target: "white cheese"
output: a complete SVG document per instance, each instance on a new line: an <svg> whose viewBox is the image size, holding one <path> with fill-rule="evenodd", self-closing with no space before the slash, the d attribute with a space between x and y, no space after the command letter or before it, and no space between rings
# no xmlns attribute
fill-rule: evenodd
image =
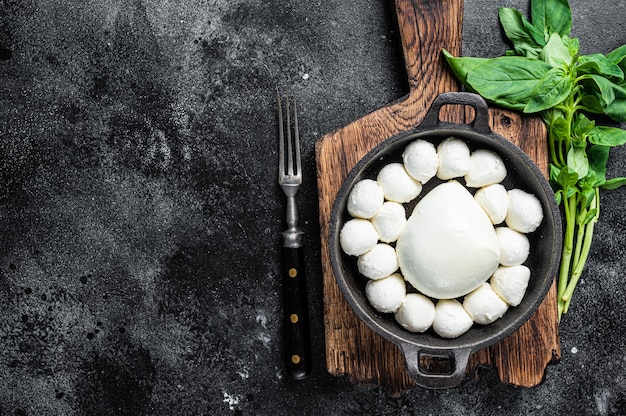
<svg viewBox="0 0 626 416"><path fill-rule="evenodd" d="M380 280L370 280L366 285L366 296L371 305L378 311L382 313L391 313L396 312L404 300L406 293L406 285L404 279L400 274L395 273Z"/></svg>
<svg viewBox="0 0 626 416"><path fill-rule="evenodd" d="M435 309L435 314L433 322L433 330L439 335L444 338L455 338L463 334L469 330L473 324L473 320L458 301L453 299L444 299L437 302Z"/></svg>
<svg viewBox="0 0 626 416"><path fill-rule="evenodd" d="M422 184L411 177L401 163L389 163L380 170L377 176L377 181L379 185L383 190L384 196L387 200L402 203L409 202L418 196L422 189Z"/></svg>
<svg viewBox="0 0 626 416"><path fill-rule="evenodd" d="M530 243L527 236L508 227L496 227L496 233L500 247L500 264L506 266L512 266L519 265L525 262L528 257L530 248Z"/></svg>
<svg viewBox="0 0 626 416"><path fill-rule="evenodd" d="M346 222L343 226L340 232L340 243L341 247L346 254L356 256L360 255L372 249L377 244L379 237L378 233L374 226L369 220L355 218Z"/></svg>
<svg viewBox="0 0 626 416"><path fill-rule="evenodd" d="M455 137L450 137L441 142L437 147L437 151L439 162L438 169L436 174L439 179L446 180L464 176L469 171L470 163L470 152L469 148L465 142Z"/></svg>
<svg viewBox="0 0 626 416"><path fill-rule="evenodd" d="M347 203L347 209L352 217L369 219L376 214L384 202L384 194L377 182L371 179L363 179L354 185L348 196Z"/></svg>
<svg viewBox="0 0 626 416"><path fill-rule="evenodd" d="M493 290L505 301L512 306L518 306L521 302L527 289L531 274L530 269L523 265L521 265L508 267L504 266L499 267L494 273L490 281Z"/></svg>
<svg viewBox="0 0 626 416"><path fill-rule="evenodd" d="M489 185L499 183L506 177L507 171L504 162L498 154L490 150L484 149L480 149L473 152L470 157L469 166L469 170L464 177L467 186L475 188L483 187Z"/></svg>
<svg viewBox="0 0 626 416"><path fill-rule="evenodd" d="M463 185L456 181L450 181L437 186L421 199L414 209L396 243L397 256L402 273L407 281L423 294L438 299L450 299L465 295L487 280L499 265L500 251L497 237L493 225L486 214Z"/></svg>
<svg viewBox="0 0 626 416"><path fill-rule="evenodd" d="M471 317L473 321L479 324L484 325L490 324L503 316L508 309L508 304L494 291L489 283L484 283L464 298L463 306L466 311Z"/></svg>
<svg viewBox="0 0 626 416"><path fill-rule="evenodd" d="M543 220L543 212L541 204L538 198L534 195L519 189L513 189L508 191L509 202L507 215L505 221L509 227L523 233L528 233L537 229Z"/></svg>
<svg viewBox="0 0 626 416"><path fill-rule="evenodd" d="M506 188L500 184L493 184L481 188L476 191L474 197L489 217L494 225L502 223L505 219L508 207L508 194Z"/></svg>
<svg viewBox="0 0 626 416"><path fill-rule="evenodd" d="M405 168L412 177L424 184L429 180L436 175L439 164L439 160L436 149L432 143L426 140L418 139L406 146L403 152L403 160Z"/></svg>
<svg viewBox="0 0 626 416"><path fill-rule="evenodd" d="M392 246L380 242L367 252L359 256L357 262L357 267L359 272L366 277L374 280L386 277L395 272L398 268L398 261L396 252Z"/></svg>
<svg viewBox="0 0 626 416"><path fill-rule="evenodd" d="M429 329L432 325L435 315L435 304L427 297L418 293L408 293L404 299L404 300L394 316L397 322L405 329L411 332L421 333Z"/></svg>
<svg viewBox="0 0 626 416"><path fill-rule="evenodd" d="M406 213L404 207L399 203L390 201L386 201L379 211L371 220L372 223L379 236L380 240L388 243L396 241L404 227L406 223Z"/></svg>

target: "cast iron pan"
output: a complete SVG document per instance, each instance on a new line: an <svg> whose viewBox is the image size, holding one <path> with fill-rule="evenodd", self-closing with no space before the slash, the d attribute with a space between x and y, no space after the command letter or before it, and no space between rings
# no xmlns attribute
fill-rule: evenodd
<svg viewBox="0 0 626 416"><path fill-rule="evenodd" d="M534 162L520 149L509 141L490 130L487 103L479 96L471 93L449 92L438 96L420 125L387 140L370 151L350 172L339 191L333 206L330 223L329 246L332 268L339 287L353 310L372 330L397 345L404 354L407 368L417 385L429 388L447 388L456 386L463 381L471 353L500 341L518 329L532 314L542 302L554 279L560 259L562 235L560 213L551 187ZM443 339L430 330L420 335L406 331L396 322L392 314L381 314L371 307L365 295L365 286L367 279L357 272L356 257L347 255L340 249L339 236L342 225L351 218L346 209L347 196L355 183L366 178L374 179L381 168L391 162L402 162L402 151L412 140L421 139L431 141L434 145L451 136L463 139L472 150L483 148L492 150L499 154L507 166L508 176L502 183L507 189L518 188L534 194L541 202L544 214L543 222L538 229L528 235L531 247L526 264L531 270L530 282L523 300L519 306L510 308L502 318L491 324L484 326L476 324L466 333L455 339ZM474 120L469 124L458 124L441 121L439 114L442 107L450 104L471 106L475 113ZM420 366L420 359L424 355L449 362L450 372L434 373ZM443 181L433 178L425 184L419 197L405 205L408 219L418 199Z"/></svg>

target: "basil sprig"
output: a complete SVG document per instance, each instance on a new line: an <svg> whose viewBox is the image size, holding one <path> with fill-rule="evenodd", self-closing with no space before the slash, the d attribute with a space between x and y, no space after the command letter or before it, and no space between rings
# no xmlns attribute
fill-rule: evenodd
<svg viewBox="0 0 626 416"><path fill-rule="evenodd" d="M600 215L599 189L615 189L626 184L626 178L622 177L607 179L606 168L610 148L626 144L626 129L596 124L597 115L603 115L617 122L626 122L626 44L605 55L601 54L580 55L578 39L570 37L572 26L571 10L567 0L530 0L531 22L518 11L510 8L499 8L499 19L505 34L514 47L503 56L492 58L456 57L443 49L443 54L456 77L470 90L496 105L512 110L539 114L547 127L550 157L550 179L557 202L561 205L565 221L564 237L558 283L558 307L559 319L568 310L576 285L582 274L591 246L594 227Z"/></svg>

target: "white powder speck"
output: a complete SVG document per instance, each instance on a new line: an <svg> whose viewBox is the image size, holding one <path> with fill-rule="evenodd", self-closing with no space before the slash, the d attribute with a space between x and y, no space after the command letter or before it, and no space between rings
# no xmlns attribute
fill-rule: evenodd
<svg viewBox="0 0 626 416"><path fill-rule="evenodd" d="M595 392L594 397L597 409L600 415L608 415L609 413L610 402L611 396L611 392L607 389L602 389Z"/></svg>
<svg viewBox="0 0 626 416"><path fill-rule="evenodd" d="M261 313L257 315L256 320L263 328L266 328L267 326L267 317L262 313Z"/></svg>
<svg viewBox="0 0 626 416"><path fill-rule="evenodd" d="M238 371L237 370L237 374L244 380L249 378L249 372L247 368L245 367Z"/></svg>
<svg viewBox="0 0 626 416"><path fill-rule="evenodd" d="M302 76L303 81L304 80L308 80L310 76L308 73L304 73Z"/></svg>
<svg viewBox="0 0 626 416"><path fill-rule="evenodd" d="M268 334L264 333L260 333L259 335L258 333L257 339L261 341L264 347L268 348L269 350L271 342L271 338Z"/></svg>
<svg viewBox="0 0 626 416"><path fill-rule="evenodd" d="M232 395L227 392L224 389L223 392L224 397L223 402L227 403L231 411L235 410L235 406L239 404L240 398L240 396L236 395Z"/></svg>
<svg viewBox="0 0 626 416"><path fill-rule="evenodd" d="M570 351L571 351L572 354L576 354L578 351L579 350L575 347L572 347Z"/></svg>

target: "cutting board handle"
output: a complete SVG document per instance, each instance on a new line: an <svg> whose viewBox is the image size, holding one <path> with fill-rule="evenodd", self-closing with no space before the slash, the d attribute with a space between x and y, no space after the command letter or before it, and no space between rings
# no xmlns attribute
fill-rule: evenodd
<svg viewBox="0 0 626 416"><path fill-rule="evenodd" d="M431 103L440 92L458 91L458 84L446 63L441 51L443 47L455 56L461 55L462 37L462 25L464 4L463 0L395 0L395 9L403 52L408 83L410 94L427 94L427 97L422 97L421 102Z"/></svg>

